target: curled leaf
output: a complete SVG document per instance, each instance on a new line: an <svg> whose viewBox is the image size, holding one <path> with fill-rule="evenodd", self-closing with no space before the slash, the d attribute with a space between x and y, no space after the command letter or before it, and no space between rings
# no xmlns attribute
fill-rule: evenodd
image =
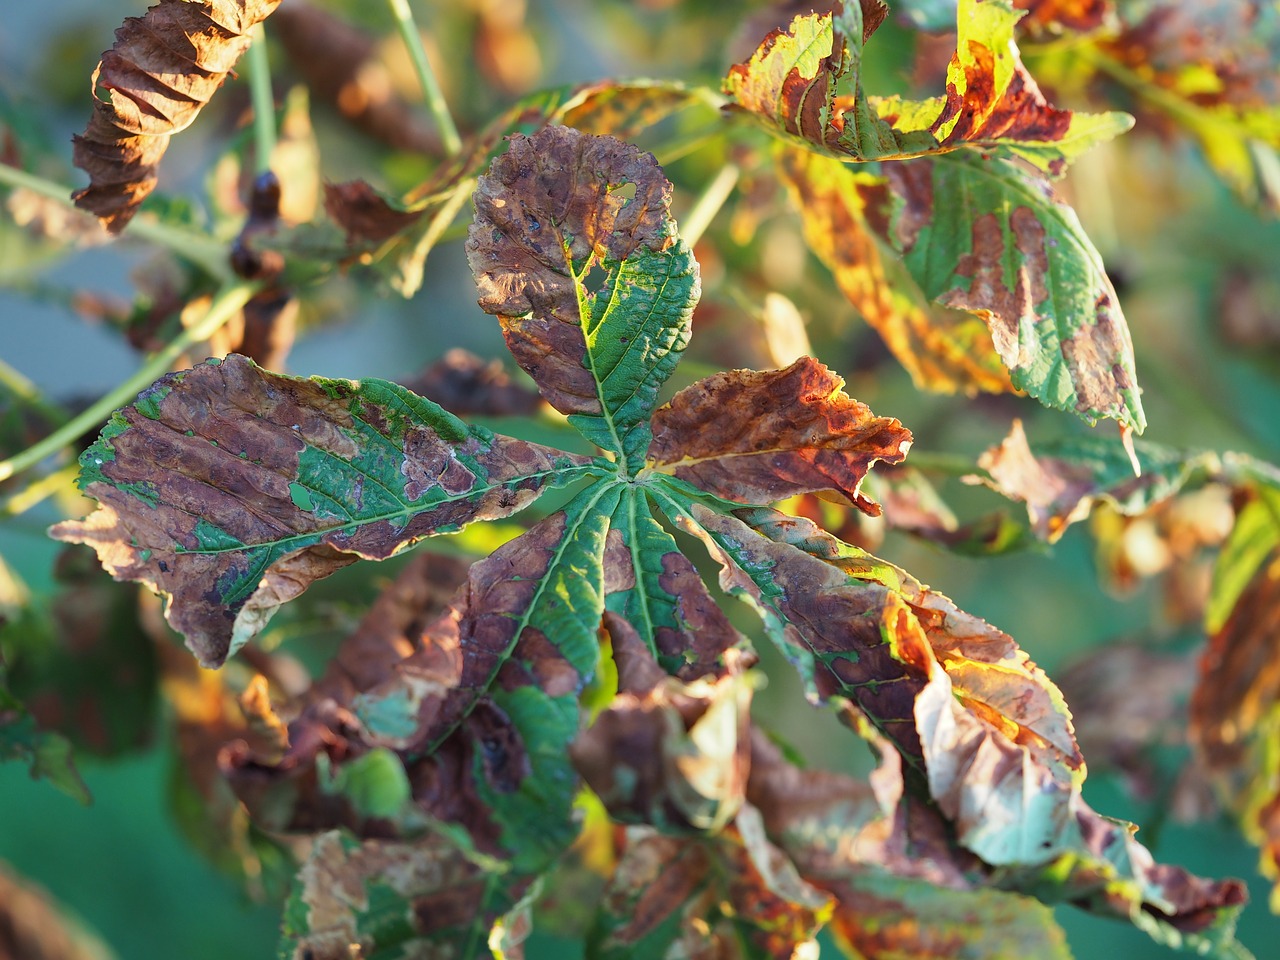
<svg viewBox="0 0 1280 960"><path fill-rule="evenodd" d="M1006 439L980 456L977 465L990 475L991 481L980 480L1011 499L1024 501L1036 536L1052 543L1060 538L1068 526L1087 517L1094 504L1104 501L1126 516L1139 514L1218 468L1218 458L1212 454L1189 454L1153 444L1143 444L1137 448L1143 469L1142 476L1135 476L1127 453L1120 442L1092 438L1060 443L1038 455L1032 453L1020 421L1015 420Z"/></svg>
<svg viewBox="0 0 1280 960"><path fill-rule="evenodd" d="M430 402L386 381L303 380L269 373L235 355L160 380L112 418L99 440L82 455L81 488L101 501L97 512L84 521L67 521L52 528L54 538L93 544L106 568L119 579L136 579L171 597L165 614L205 665L217 666L263 627L277 607L318 579L362 557L382 560L427 535L453 531L474 520L506 516L527 504L544 489L584 475L587 460L469 427Z"/></svg>
<svg viewBox="0 0 1280 960"><path fill-rule="evenodd" d="M868 407L844 394L844 380L813 358L803 357L784 370L760 372L741 370L712 375L684 389L653 415L653 440L648 453L654 469L671 474L715 495L745 503L768 503L798 494L830 490L871 515L879 514L879 507L858 490L873 462L900 463L911 445L911 434L895 419L874 416Z"/></svg>
<svg viewBox="0 0 1280 960"><path fill-rule="evenodd" d="M800 15L785 29L771 32L748 62L735 65L726 76L725 89L739 107L758 117L771 132L808 148L847 161L901 159L953 151L967 145L977 145L1025 160L1049 175L1060 176L1068 162L1083 151L1130 128L1133 119L1122 113L1077 114L1051 107L1022 63L1012 36L1020 15L1004 0L960 0L957 13L957 49L948 69L946 95L920 101L867 98L860 83L863 48L883 16L883 4L847 0L842 13Z"/></svg>
<svg viewBox="0 0 1280 960"><path fill-rule="evenodd" d="M83 134L74 138L74 163L90 175L90 185L74 194L76 205L95 214L113 234L123 230L144 198L155 188L157 167L168 145L169 137L191 125L251 43L250 29L273 13L280 0L162 0L141 18L127 18L116 32L116 44L103 56L93 74L94 112ZM96 89L106 90L107 100L99 99Z"/></svg>

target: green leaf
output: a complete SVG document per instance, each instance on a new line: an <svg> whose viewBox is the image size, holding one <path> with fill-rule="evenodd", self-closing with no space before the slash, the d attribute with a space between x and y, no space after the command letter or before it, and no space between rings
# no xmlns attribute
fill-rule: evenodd
<svg viewBox="0 0 1280 960"><path fill-rule="evenodd" d="M888 166L885 171L904 202L890 228L896 246L925 295L946 306L968 310L988 323L997 353L1009 371L1013 384L1049 407L1070 411L1091 423L1106 416L1141 433L1146 423L1137 384L1131 338L1117 297L1099 255L1074 214L1045 183L1008 162L967 153L956 153L935 159Z"/></svg>
<svg viewBox="0 0 1280 960"><path fill-rule="evenodd" d="M669 377L688 340L692 310L700 292L697 265L668 212L671 190L653 156L608 137L588 137L566 128L547 128L530 137L514 137L508 150L482 179L476 194L476 218L467 242L468 256L479 287L481 308L501 319L508 346L552 406L565 413L588 440L617 455L624 476L640 468L651 437L649 422L660 385Z"/></svg>
<svg viewBox="0 0 1280 960"><path fill-rule="evenodd" d="M386 381L305 380L269 373L234 355L162 379L113 416L98 440L81 457L80 487L101 504L87 520L62 522L50 531L56 539L93 544L106 569L119 579L135 579L170 597L165 616L206 666L218 666L264 626L279 605L301 592L309 583L361 558L384 559L426 536L456 531L469 522L507 516L526 506L546 488L567 484L596 470L587 459L470 427L442 408Z"/></svg>

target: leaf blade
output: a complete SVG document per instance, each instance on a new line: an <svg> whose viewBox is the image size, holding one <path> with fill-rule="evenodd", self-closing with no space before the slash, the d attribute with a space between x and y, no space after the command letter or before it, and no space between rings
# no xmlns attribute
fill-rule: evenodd
<svg viewBox="0 0 1280 960"><path fill-rule="evenodd" d="M467 253L478 284L482 309L500 318L509 348L552 405L565 414L590 441L617 454L625 472L638 469L649 441L648 421L659 387L670 375L688 339L691 314L700 292L696 260L678 235L669 213L670 187L651 155L608 137L592 137L559 127L542 129L530 138L515 136L507 153L496 160L476 191L476 220L468 236ZM594 269L604 272L600 287L592 290ZM621 194L624 185L636 191L631 200Z"/></svg>
<svg viewBox="0 0 1280 960"><path fill-rule="evenodd" d="M101 504L86 521L66 521L50 530L54 538L92 544L113 576L141 581L171 597L166 614L205 665L217 666L259 630L277 607L313 581L361 557L383 559L425 536L450 532L473 520L507 516L547 489L592 473L589 460L471 428L430 402L386 381L303 380L265 372L236 355L163 379L114 416L97 443L82 455L81 487Z"/></svg>

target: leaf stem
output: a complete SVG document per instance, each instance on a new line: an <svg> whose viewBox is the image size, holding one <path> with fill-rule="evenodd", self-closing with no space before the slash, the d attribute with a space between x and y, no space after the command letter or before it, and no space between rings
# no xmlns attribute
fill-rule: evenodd
<svg viewBox="0 0 1280 960"><path fill-rule="evenodd" d="M15 517L31 509L60 490L72 486L78 470L77 464L69 464L64 467L32 482L12 495L6 500L0 503L0 518Z"/></svg>
<svg viewBox="0 0 1280 960"><path fill-rule="evenodd" d="M243 307L262 288L260 283L239 282L224 286L214 298L204 316L183 331L162 349L150 355L134 374L96 402L39 442L0 463L0 482L35 465L65 447L83 433L103 422L110 414L167 371L175 360L188 348L209 338Z"/></svg>
<svg viewBox="0 0 1280 960"><path fill-rule="evenodd" d="M684 219L685 223L681 234L691 249L695 246L729 197L738 182L741 172L739 166L729 163L723 167L701 193Z"/></svg>
<svg viewBox="0 0 1280 960"><path fill-rule="evenodd" d="M19 400L48 420L59 424L67 420L67 413L57 405L45 399L40 390L27 377L0 358L0 385Z"/></svg>
<svg viewBox="0 0 1280 960"><path fill-rule="evenodd" d="M437 79L428 59L413 15L408 0L388 0L391 11L419 78L426 104L436 123L447 156L456 156L461 152L462 144L457 128L450 113Z"/></svg>
<svg viewBox="0 0 1280 960"><path fill-rule="evenodd" d="M275 107L264 25L260 23L253 28L252 34L253 40L248 52L249 84L254 120L255 172L261 174L269 172L276 139Z"/></svg>
<svg viewBox="0 0 1280 960"><path fill-rule="evenodd" d="M149 241L161 246L205 271L212 276L224 281L232 277L224 246L204 233L165 223L144 213L130 223L128 231L130 237ZM76 207L71 197L73 189L63 184L49 180L0 162L0 185L32 191L86 217L92 216Z"/></svg>

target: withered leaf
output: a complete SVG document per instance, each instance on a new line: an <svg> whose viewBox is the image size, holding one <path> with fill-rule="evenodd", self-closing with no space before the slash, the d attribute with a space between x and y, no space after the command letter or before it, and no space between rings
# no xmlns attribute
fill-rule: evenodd
<svg viewBox="0 0 1280 960"><path fill-rule="evenodd" d="M493 883L480 866L460 855L458 849L441 835L429 834L415 840L355 839L341 830L318 835L285 907L280 956L298 960L347 960L354 956L404 955L403 950L454 950L458 956L474 957L476 948L487 942L493 923L516 904L503 883Z"/></svg>
<svg viewBox="0 0 1280 960"><path fill-rule="evenodd" d="M858 489L873 462L900 463L910 447L911 434L895 419L874 416L866 405L850 398L843 392L844 380L813 358L803 357L784 370L759 372L742 370L713 375L686 388L653 414L653 439L648 456L654 469L671 474L717 496L745 503L768 503L803 493L832 491L871 515L879 514L879 507Z"/></svg>
<svg viewBox="0 0 1280 960"><path fill-rule="evenodd" d="M610 960L660 958L675 955L704 958L738 955L784 957L801 956L831 911L830 898L801 879L784 854L765 838L758 811L745 807L734 826L708 839L677 839L634 827L628 834L626 850L605 893L588 944L589 955Z"/></svg>
<svg viewBox="0 0 1280 960"><path fill-rule="evenodd" d="M1033 529L1040 538L1052 543L1060 538L1068 526L1087 517L1094 503L1105 502L1124 515L1136 515L1217 470L1218 458L1213 454L1189 454L1146 442L1134 446L1143 472L1135 477L1130 456L1119 441L1089 438L1060 442L1039 455L1033 454L1020 421L1015 420L1006 439L980 456L978 464L992 479L976 479L1011 499L1025 502Z"/></svg>
<svg viewBox="0 0 1280 960"><path fill-rule="evenodd" d="M946 95L920 101L868 98L862 90L860 76L863 48L876 24L866 14L882 4L845 2L842 14L807 14L794 19L788 29L772 31L748 62L735 65L726 76L725 89L739 107L758 117L771 132L811 149L848 161L899 159L949 152L971 144L1018 157L1055 177L1079 153L1130 128L1133 119L1122 113L1076 114L1050 106L1021 62L1012 35L1019 16L1006 0L959 0L957 48L948 70Z"/></svg>
<svg viewBox="0 0 1280 960"><path fill-rule="evenodd" d="M549 127L529 137L517 136L480 182L475 196L476 218L467 241L468 257L479 288L481 308L500 318L509 348L552 406L566 414L587 439L618 455L626 472L640 468L650 440L649 418L659 386L669 377L688 339L691 313L700 291L696 261L679 236L668 211L672 191L652 156L609 137L587 137L566 128Z"/></svg>
<svg viewBox="0 0 1280 960"><path fill-rule="evenodd" d="M251 43L250 29L273 13L280 0L162 0L140 18L128 17L116 32L115 46L104 54L93 74L94 112L83 134L74 138L74 163L90 175L90 185L74 194L76 205L97 215L107 229L116 234L123 230L144 198L155 188L158 164L167 148L169 137L191 125ZM106 90L107 100L99 99L97 89Z"/></svg>
<svg viewBox="0 0 1280 960"><path fill-rule="evenodd" d="M527 504L545 488L580 478L590 469L588 460L469 427L434 404L386 381L305 380L269 373L234 355L160 380L112 418L99 440L82 455L81 488L101 502L97 512L84 521L66 521L50 531L56 539L93 544L105 566L116 578L138 580L171 597L165 614L204 664L215 667L261 629L277 607L320 578L362 557L382 560L427 535L454 531L470 521L506 516Z"/></svg>
<svg viewBox="0 0 1280 960"><path fill-rule="evenodd" d="M682 526L702 538L722 565L722 583L728 591L748 596L760 611L767 630L799 670L814 697L845 697L903 755L909 782L923 780L938 811L952 824L957 841L989 864L1013 870L1027 889L1044 896L1046 882L1094 909L1125 914L1145 908L1157 929L1176 929L1177 936L1231 939L1232 918L1245 898L1238 881L1209 883L1172 867L1156 866L1125 825L1093 813L1079 795L1084 769L1062 695L1006 634L967 614L894 567L835 540L807 522L761 509L737 511L744 519L718 514L696 503L683 510L671 505ZM1099 876L1104 878L1105 895L1096 891Z"/></svg>
<svg viewBox="0 0 1280 960"><path fill-rule="evenodd" d="M514 381L498 360L486 361L468 351L455 348L445 353L443 357L414 376L400 381L406 388L421 396L429 397L451 412L459 415L506 416L532 415L538 411L543 402L536 391Z"/></svg>
<svg viewBox="0 0 1280 960"><path fill-rule="evenodd" d="M1018 30L1035 36L1048 35L1077 35L1114 30L1117 25L1116 11L1112 0L1013 0L1014 9L1025 11L1026 15L1017 23Z"/></svg>
<svg viewBox="0 0 1280 960"><path fill-rule="evenodd" d="M1280 631L1280 551L1273 547L1237 598L1229 616L1209 638L1190 703L1190 738L1204 767L1211 773L1219 790L1239 816L1246 837L1262 849L1262 872L1280 884L1280 767L1275 745L1280 741L1280 651L1275 640ZM1274 887L1272 905L1280 905L1280 885Z"/></svg>

